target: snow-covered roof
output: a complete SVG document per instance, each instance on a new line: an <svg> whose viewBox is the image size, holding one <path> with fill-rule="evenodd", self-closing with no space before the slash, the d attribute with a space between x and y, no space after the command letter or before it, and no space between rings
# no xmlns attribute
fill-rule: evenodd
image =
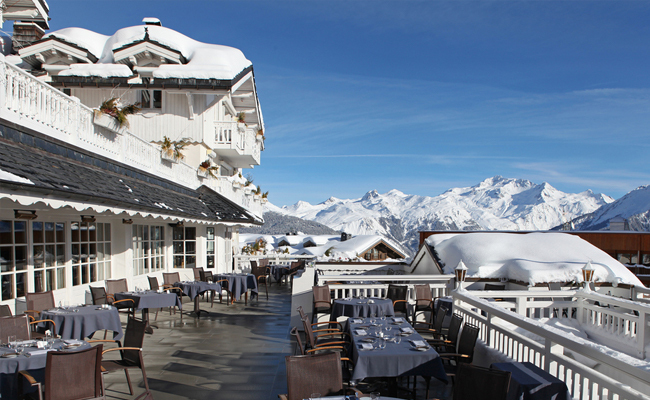
<svg viewBox="0 0 650 400"><path fill-rule="evenodd" d="M181 54L186 59L186 64L163 64L153 71L154 78L165 79L171 78L232 80L252 64L240 50L227 46L199 42L171 29L165 27L152 25L140 25L120 29L111 36L106 36L81 28L66 28L49 33L44 38L54 37L86 50L99 59L96 64L89 64L88 69L83 71L83 75L76 75L76 71L66 71L66 76L102 76L102 71L91 72L95 67L99 68L103 64L115 64L114 52L139 42L146 41L154 43Z"/></svg>
<svg viewBox="0 0 650 400"><path fill-rule="evenodd" d="M63 76L95 77L105 78L118 77L130 77L134 75L130 68L123 64L72 64L69 69L61 71L58 75Z"/></svg>
<svg viewBox="0 0 650 400"><path fill-rule="evenodd" d="M484 232L457 234L439 234L430 236L425 240L433 247L444 264L443 269L446 274L452 274L461 259L468 269L467 276L478 278L504 278L526 282L532 285L542 282L565 282L582 280L582 269L589 260L595 269L595 281L617 282L643 286L638 278L623 265L603 251L577 236L563 233L549 232L538 232L523 234Z"/></svg>

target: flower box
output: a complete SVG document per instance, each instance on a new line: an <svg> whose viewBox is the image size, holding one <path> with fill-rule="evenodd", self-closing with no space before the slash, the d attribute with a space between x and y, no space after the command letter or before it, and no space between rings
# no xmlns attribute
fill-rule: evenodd
<svg viewBox="0 0 650 400"><path fill-rule="evenodd" d="M94 124L101 126L109 130L118 134L126 134L127 130L126 126L119 126L116 120L112 117L103 113L98 110L94 110L94 115L93 120Z"/></svg>
<svg viewBox="0 0 650 400"><path fill-rule="evenodd" d="M178 163L178 160L175 156L174 158L174 153L175 152L163 149L161 151L161 159L169 161L173 163Z"/></svg>
<svg viewBox="0 0 650 400"><path fill-rule="evenodd" d="M208 176L208 170L204 168L200 168L200 166L197 170L197 176L203 178L207 178Z"/></svg>

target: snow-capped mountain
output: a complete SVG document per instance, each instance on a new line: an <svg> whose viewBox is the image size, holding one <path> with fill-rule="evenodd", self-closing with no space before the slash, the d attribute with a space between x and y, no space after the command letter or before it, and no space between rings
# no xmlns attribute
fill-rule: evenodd
<svg viewBox="0 0 650 400"><path fill-rule="evenodd" d="M322 203L314 205L301 201L291 206L277 207L268 203L265 209L318 222L332 228L354 234L380 234L403 245L414 253L418 244L418 231L429 230L545 230L596 210L600 207L614 201L611 197L589 191L575 194L561 192L547 183L536 184L526 180L505 178L497 175L471 187L450 189L437 197L408 195L394 189L382 195L373 190L367 193L361 198L344 200L332 197Z"/></svg>
<svg viewBox="0 0 650 400"><path fill-rule="evenodd" d="M606 205L587 215L580 217L573 221L576 230L598 230L607 229L609 220L615 217L621 217L626 219L629 225L630 230L637 231L650 231L650 184L636 188L619 199Z"/></svg>

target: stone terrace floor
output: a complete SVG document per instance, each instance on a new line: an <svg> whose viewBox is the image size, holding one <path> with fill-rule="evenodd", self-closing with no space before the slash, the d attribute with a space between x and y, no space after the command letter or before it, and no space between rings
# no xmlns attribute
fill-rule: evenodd
<svg viewBox="0 0 650 400"><path fill-rule="evenodd" d="M201 308L209 312L198 319L192 314L185 314L181 323L178 313L170 315L166 310L160 311L155 322L155 311L150 314L151 323L159 327L153 333L145 335L144 358L148 380L154 399L159 400L197 399L258 400L277 399L278 393L287 393L284 357L293 354L294 345L289 333L291 297L289 286L273 284L269 289L269 298L267 302L263 287L260 299L249 300L248 305L244 305L243 299L231 306L215 302L213 309L202 299ZM129 395L125 375L119 371L105 375L107 399L132 399L145 392L141 372L135 368L130 373L135 395ZM450 388L440 384L436 387L433 379L431 397L446 398ZM185 296L183 305L186 311L192 310L193 304ZM423 383L421 380L417 399L424 399ZM122 316L124 328L127 317Z"/></svg>

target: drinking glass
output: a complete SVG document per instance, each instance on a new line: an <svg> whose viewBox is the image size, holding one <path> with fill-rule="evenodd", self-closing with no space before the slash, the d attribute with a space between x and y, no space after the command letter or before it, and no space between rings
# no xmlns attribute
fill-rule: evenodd
<svg viewBox="0 0 650 400"><path fill-rule="evenodd" d="M401 342L401 337L398 333L398 335L395 335L394 340L396 344L400 344Z"/></svg>
<svg viewBox="0 0 650 400"><path fill-rule="evenodd" d="M8 347L11 349L15 349L16 345L16 335L11 335L9 336L8 337Z"/></svg>

